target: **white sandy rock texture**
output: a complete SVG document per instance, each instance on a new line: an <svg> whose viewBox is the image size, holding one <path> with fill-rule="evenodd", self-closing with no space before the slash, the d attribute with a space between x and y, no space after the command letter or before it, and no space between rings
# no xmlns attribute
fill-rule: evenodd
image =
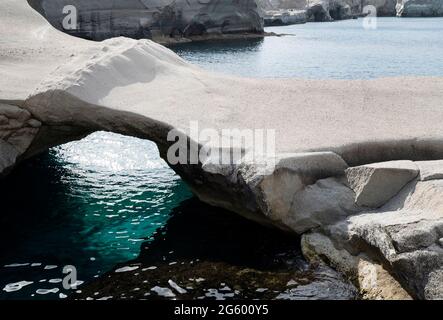
<svg viewBox="0 0 443 320"><path fill-rule="evenodd" d="M177 129L194 149L202 145L189 137L190 121L198 121L200 129L276 129L276 158L267 160L276 166L265 167L249 161L221 166L212 157L196 164L170 164L200 199L208 203L226 208L253 220L305 235L304 245L307 257L318 256L355 280L365 297L389 299L403 297L434 299L442 297L443 189L442 171L443 147L443 107L443 78L398 78L371 80L266 80L237 78L206 72L189 64L164 47L148 40L138 41L120 37L100 42L94 42L72 37L56 30L24 0L1 0L0 5L0 173L8 173L16 163L50 147L81 138L94 131L105 130L152 140L159 146L160 154L167 161L167 150L173 142L166 140L170 129ZM390 161L409 160L407 168L416 167L417 174L410 179L385 179L374 172L389 173L396 168ZM356 194L365 194L375 186L388 193L372 193L374 203L359 204ZM374 169L370 175L360 165Z"/></svg>
<svg viewBox="0 0 443 320"><path fill-rule="evenodd" d="M263 33L263 23L255 0L233 1L229 0L112 0L29 0L29 2L57 28L70 34L93 40L104 40L112 37L123 36L139 39L147 38L165 42L169 38L191 38L197 36L215 36L223 34L235 34L242 33L259 34ZM62 9L67 5L72 5L77 8L78 18L78 27L73 30L66 30L62 23L65 16Z"/></svg>

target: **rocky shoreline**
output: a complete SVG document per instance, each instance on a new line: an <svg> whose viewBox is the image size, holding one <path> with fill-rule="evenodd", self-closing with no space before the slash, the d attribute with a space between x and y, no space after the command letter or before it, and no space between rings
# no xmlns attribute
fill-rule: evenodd
<svg viewBox="0 0 443 320"><path fill-rule="evenodd" d="M299 237L255 224L232 213L203 204L194 198L186 201L174 209L166 226L141 245L141 252L138 258L119 265L96 280L81 287L81 292L72 294L69 299L89 300L162 299L233 300L256 299L297 300L306 299L337 299L350 300L358 298L357 290L338 273L332 269L321 264L308 264L301 255ZM254 236L260 234L260 239Z"/></svg>
<svg viewBox="0 0 443 320"><path fill-rule="evenodd" d="M264 13L264 21L266 26L284 25L293 24L301 24L309 22L325 22L358 18L368 15L380 17L439 17L443 16L443 1L439 0L428 0L424 1L408 0L401 1L393 0L384 0L380 1L370 0L361 1L349 0L257 0Z"/></svg>
<svg viewBox="0 0 443 320"><path fill-rule="evenodd" d="M202 128L212 128L220 132L225 128L258 129L276 129L276 157L262 159L266 165L246 161L224 166L210 156L197 164L169 163L202 201L237 213L251 220L301 235L306 258L329 264L352 279L364 297L388 299L402 298L443 299L443 215L443 141L442 116L443 78L392 78L372 80L287 80L243 79L210 73L190 65L166 48L151 41L116 38L99 42L88 41L66 35L54 29L23 0L3 0L0 4L0 30L4 44L0 48L3 65L0 74L0 173L8 173L17 163L53 146L81 138L94 131L105 130L150 140L158 145L161 157L168 162L167 151L173 143L166 138L173 129L193 151L205 147L190 135L190 122L198 120ZM218 150L218 145L209 145L210 150Z"/></svg>

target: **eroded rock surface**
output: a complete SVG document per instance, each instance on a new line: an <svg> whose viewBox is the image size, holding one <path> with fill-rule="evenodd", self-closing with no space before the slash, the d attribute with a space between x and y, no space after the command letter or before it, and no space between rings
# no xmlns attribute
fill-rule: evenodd
<svg viewBox="0 0 443 320"><path fill-rule="evenodd" d="M60 1L42 0L29 0L57 29L88 39L101 40L119 36L125 36L138 39L146 38L164 42L169 38L187 38L195 36L207 36L225 34L245 33L258 34L263 33L263 25L258 8L254 0L238 1L216 0L199 1L195 0L122 0L118 1L110 0L64 0ZM67 14L63 12L63 8L68 5L74 5L77 9L78 25L72 30L63 26L63 21Z"/></svg>
<svg viewBox="0 0 443 320"><path fill-rule="evenodd" d="M30 112L20 107L2 103L0 103L0 175L6 173L14 166L20 156L25 153L33 141L41 126L40 122L32 117Z"/></svg>
<svg viewBox="0 0 443 320"><path fill-rule="evenodd" d="M308 19L308 15L306 10L284 9L280 9L278 10L266 10L264 16L264 20L265 26L274 26L294 24L301 24L306 23Z"/></svg>
<svg viewBox="0 0 443 320"><path fill-rule="evenodd" d="M394 161L364 165L347 169L346 172L347 179L356 196L356 204L363 206L374 208L380 207L400 191L408 182L417 177L419 171L416 165L411 161Z"/></svg>
<svg viewBox="0 0 443 320"><path fill-rule="evenodd" d="M365 254L352 255L344 249L337 248L328 237L320 233L313 232L303 235L302 242L303 255L311 261L320 262L328 261L328 264L332 266L354 281L359 288L364 299L402 300L411 299L411 296L403 289L399 283L380 263L373 260Z"/></svg>
<svg viewBox="0 0 443 320"><path fill-rule="evenodd" d="M404 17L439 17L443 15L443 0L398 0L396 8L397 16Z"/></svg>
<svg viewBox="0 0 443 320"><path fill-rule="evenodd" d="M438 160L434 161L420 161L416 162L417 167L418 166L420 174L420 180L424 181L431 180L439 179L443 179L443 160Z"/></svg>
<svg viewBox="0 0 443 320"><path fill-rule="evenodd" d="M366 6L373 6L376 8L377 12L376 11L377 16L383 17L388 16L396 16L397 12L396 10L397 0L363 0L361 5L363 9Z"/></svg>
<svg viewBox="0 0 443 320"><path fill-rule="evenodd" d="M353 0L316 0L312 1L300 0L258 0L259 4L265 12L270 12L279 10L283 13L289 10L305 10L309 21L328 21L348 19L366 15L374 6L376 10L376 16L381 17L391 16L408 17L439 17L443 16L443 0L404 0L399 1L395 0L365 0L361 1Z"/></svg>

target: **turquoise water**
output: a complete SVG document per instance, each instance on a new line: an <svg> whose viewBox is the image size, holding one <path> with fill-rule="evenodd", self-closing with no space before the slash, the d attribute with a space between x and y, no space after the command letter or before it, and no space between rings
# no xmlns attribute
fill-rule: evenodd
<svg viewBox="0 0 443 320"><path fill-rule="evenodd" d="M322 79L334 78L339 79L363 79L394 76L443 76L443 18L416 19L378 18L377 30L364 30L362 19L341 21L330 23L312 23L280 27L269 27L266 31L281 34L291 34L291 36L277 37L267 37L263 40L240 41L204 43L197 43L175 46L174 50L186 59L207 69L225 73L251 77L292 77Z"/></svg>
<svg viewBox="0 0 443 320"><path fill-rule="evenodd" d="M61 282L63 265L73 265L77 268L79 281L90 281L118 264L138 257L142 243L154 236L167 222L171 213L182 201L191 197L189 190L159 157L157 148L152 142L101 132L79 141L56 148L22 165L9 177L0 183L1 205L0 226L0 299L59 298L64 291ZM378 30L363 30L361 19L330 23L322 23L268 28L269 31L294 35L281 37L268 37L262 40L199 43L176 46L172 49L189 61L209 70L252 77L346 78L369 78L404 75L443 76L443 19L407 19L383 18L378 21ZM19 290L10 292L2 290L8 283L33 282ZM52 289L48 294L38 289Z"/></svg>

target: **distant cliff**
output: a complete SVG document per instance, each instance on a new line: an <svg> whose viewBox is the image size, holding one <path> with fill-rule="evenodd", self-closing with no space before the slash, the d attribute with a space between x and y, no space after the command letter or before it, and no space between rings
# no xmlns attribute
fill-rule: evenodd
<svg viewBox="0 0 443 320"><path fill-rule="evenodd" d="M255 0L130 0L29 0L30 4L49 20L53 26L70 34L93 40L101 40L118 36L125 36L137 39L141 38L162 39L176 39L198 37L240 34L263 34L263 22ZM77 27L71 31L63 27L63 19L67 16L63 12L63 8L68 5L72 5L77 8Z"/></svg>
<svg viewBox="0 0 443 320"><path fill-rule="evenodd" d="M399 0L397 6L397 15L404 17L439 17L443 16L443 0Z"/></svg>
<svg viewBox="0 0 443 320"><path fill-rule="evenodd" d="M443 16L443 0L349 0L257 0L258 4L268 15L272 11L273 19L277 19L281 16L293 15L290 10L306 10L306 21L330 21L347 19L362 15L364 7L369 5L375 7L377 11L377 16L382 17L388 16L411 17L434 17ZM274 11L280 10L279 15Z"/></svg>

